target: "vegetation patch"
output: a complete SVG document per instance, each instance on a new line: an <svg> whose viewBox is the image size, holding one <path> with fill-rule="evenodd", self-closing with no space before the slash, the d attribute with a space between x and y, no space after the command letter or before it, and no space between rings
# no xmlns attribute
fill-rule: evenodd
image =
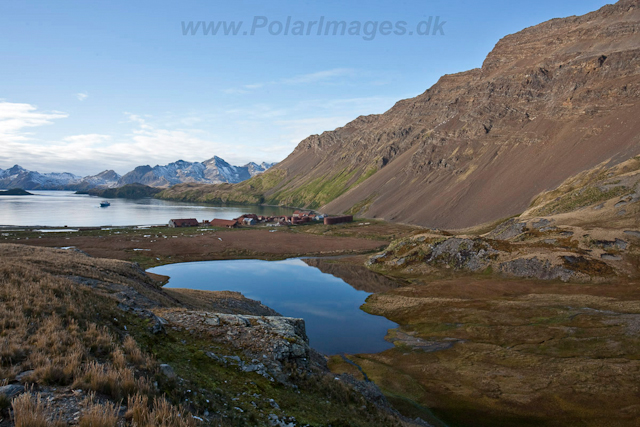
<svg viewBox="0 0 640 427"><path fill-rule="evenodd" d="M371 196L353 205L350 209L345 212L345 214L350 215L364 215L367 211L373 202L375 201L376 195L371 195Z"/></svg>
<svg viewBox="0 0 640 427"><path fill-rule="evenodd" d="M128 184L121 187L104 189L98 188L91 189L84 191L78 191L77 194L88 194L88 195L106 198L114 198L137 199L152 197L161 192L161 189L141 184L133 183L135 184Z"/></svg>
<svg viewBox="0 0 640 427"><path fill-rule="evenodd" d="M602 261L582 256L563 256L563 263L566 268L571 270L586 274L590 277L596 277L611 276L615 275L615 270L606 263Z"/></svg>
<svg viewBox="0 0 640 427"><path fill-rule="evenodd" d="M633 191L625 186L619 186L604 190L598 187L590 187L578 189L560 197L553 201L548 203L535 211L535 214L540 216L551 215L562 213L569 212L605 201L615 197L625 196Z"/></svg>
<svg viewBox="0 0 640 427"><path fill-rule="evenodd" d="M332 175L326 175L312 180L293 189L283 189L268 197L269 202L275 204L283 204L289 206L303 206L312 209L316 209L333 200L347 191L356 184L354 183L350 184L358 172L357 170L352 170L344 169Z"/></svg>

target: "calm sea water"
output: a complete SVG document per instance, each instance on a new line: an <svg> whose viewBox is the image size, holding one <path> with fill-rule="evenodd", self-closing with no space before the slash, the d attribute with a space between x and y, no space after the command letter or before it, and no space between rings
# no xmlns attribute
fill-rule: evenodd
<svg viewBox="0 0 640 427"><path fill-rule="evenodd" d="M232 219L248 212L265 215L278 215L291 214L292 209L275 207L254 206L228 207L205 206L193 204L149 199L130 200L126 199L109 199L111 206L103 209L99 206L101 198L85 195L77 195L69 191L30 191L35 196L0 196L0 225L33 226L66 226L75 227L142 225L166 224L172 218L195 218L201 221L205 219Z"/></svg>
<svg viewBox="0 0 640 427"><path fill-rule="evenodd" d="M298 258L282 261L241 260L196 262L167 265L150 269L152 273L171 276L167 287L215 291L227 290L240 292L247 297L259 301L286 316L304 318L310 343L313 348L326 354L339 354L376 353L394 346L383 339L388 330L399 326L385 318L364 313L360 308L370 293L356 290L344 281L307 264Z"/></svg>

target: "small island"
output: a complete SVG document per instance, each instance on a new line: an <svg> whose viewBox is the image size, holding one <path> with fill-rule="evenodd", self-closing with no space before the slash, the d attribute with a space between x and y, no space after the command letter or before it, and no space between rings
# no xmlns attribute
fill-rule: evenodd
<svg viewBox="0 0 640 427"><path fill-rule="evenodd" d="M136 184L128 184L121 187L113 188L97 188L81 191L77 191L76 194L85 194L105 198L116 198L137 199L153 197L154 196L161 191L161 189L135 183Z"/></svg>
<svg viewBox="0 0 640 427"><path fill-rule="evenodd" d="M0 196L24 196L33 195L33 194L22 189L18 188L13 188L15 189L4 190L0 190Z"/></svg>

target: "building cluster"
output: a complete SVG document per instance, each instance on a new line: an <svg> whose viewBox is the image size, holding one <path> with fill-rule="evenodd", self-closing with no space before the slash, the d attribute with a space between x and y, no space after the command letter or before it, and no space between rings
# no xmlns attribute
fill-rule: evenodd
<svg viewBox="0 0 640 427"><path fill-rule="evenodd" d="M324 224L329 225L350 222L354 221L352 216L336 216L330 217L310 211L303 211L297 210L290 216L266 216L250 213L231 220L220 219L206 220L201 223L194 219L174 219L170 220L168 225L175 228L204 226L230 228L235 228L239 226L252 226L261 224L271 226L299 225L316 221L323 221Z"/></svg>

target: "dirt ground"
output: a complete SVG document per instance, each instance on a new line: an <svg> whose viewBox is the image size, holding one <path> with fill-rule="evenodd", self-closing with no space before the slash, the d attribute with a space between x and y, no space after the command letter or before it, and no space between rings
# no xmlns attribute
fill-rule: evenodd
<svg viewBox="0 0 640 427"><path fill-rule="evenodd" d="M389 331L388 339L395 343L395 348L378 354L348 356L353 366L340 357L329 362L335 373L347 372L359 376L360 371L382 388L395 407L407 415L426 419L438 426L438 417L451 426L542 426L635 426L640 418L640 340L640 282L631 278L621 277L600 283L570 283L462 274L447 278L378 276L362 266L370 254L386 246L393 239L424 231L410 227L377 223L356 223L338 227L310 226L282 228L274 232L268 229L215 230L169 228L102 230L58 233L1 230L0 241L56 247L74 247L94 256L136 261L144 267L175 262L239 258L279 259L296 256L355 255L323 260L308 260L309 264L373 293L362 308L367 312L385 317L399 324L399 329ZM172 296L186 303L236 308L232 298L203 300L202 295L194 293L178 294Z"/></svg>
<svg viewBox="0 0 640 427"><path fill-rule="evenodd" d="M74 247L95 257L117 259L138 262L143 268L170 263L206 260L247 258L274 259L302 256L325 256L366 253L386 246L387 241L361 237L323 235L320 231L314 232L291 231L286 228L270 230L263 228L231 230L150 228L152 229L122 229L51 233L40 233L33 231L4 231L0 240L5 243L15 243L51 247Z"/></svg>

